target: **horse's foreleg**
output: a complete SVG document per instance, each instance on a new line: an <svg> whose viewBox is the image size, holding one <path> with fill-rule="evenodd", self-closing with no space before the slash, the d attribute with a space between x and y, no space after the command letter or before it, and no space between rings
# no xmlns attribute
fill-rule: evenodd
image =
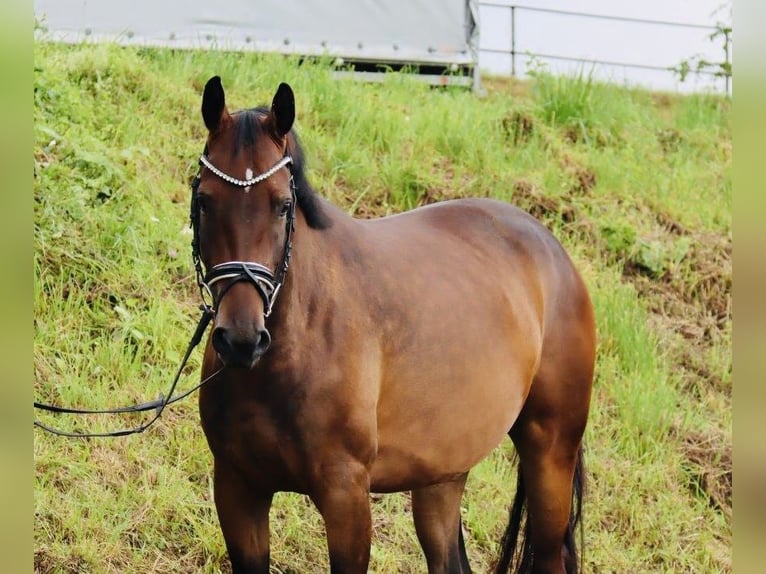
<svg viewBox="0 0 766 574"><path fill-rule="evenodd" d="M214 471L214 493L217 512L232 566L232 574L269 574L269 511L272 499L272 493L261 493L244 483L241 476L233 469L224 463L216 461Z"/></svg>
<svg viewBox="0 0 766 574"><path fill-rule="evenodd" d="M325 524L332 574L364 574L367 570L370 554L371 532L371 515L369 499L369 473L364 465L354 462L322 466L312 487L311 498L321 513Z"/></svg>
<svg viewBox="0 0 766 574"><path fill-rule="evenodd" d="M460 505L467 476L467 473L453 481L429 486L412 491L412 509L417 535L426 557L429 574L469 574L470 570L463 539L460 515Z"/></svg>

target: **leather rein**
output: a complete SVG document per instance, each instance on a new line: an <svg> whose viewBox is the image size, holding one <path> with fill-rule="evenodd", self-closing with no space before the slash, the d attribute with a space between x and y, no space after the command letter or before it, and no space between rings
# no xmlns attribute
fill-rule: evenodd
<svg viewBox="0 0 766 574"><path fill-rule="evenodd" d="M280 161L263 173L245 180L239 180L218 169L208 160L206 148L199 160L199 169L191 184L192 194L190 216L190 226L193 232L192 255L197 282L203 302L200 306L202 313L166 396L162 395L155 400L130 406L107 409L82 409L58 406L34 401L34 409L60 414L113 414L136 413L154 410L154 416L147 422L135 427L106 432L89 433L63 430L46 425L35 418L33 426L56 435L75 438L110 437L124 436L143 432L158 420L166 406L183 399L217 376L225 367L218 369L191 389L177 395L173 394L183 371L194 348L199 344L223 297L235 283L242 281L251 283L263 300L265 318L271 314L274 303L286 276L292 252L292 236L295 229L296 189L292 169L293 158L286 153ZM198 189L203 167L230 184L244 188L264 181L286 166L290 172L290 183L291 201L286 217L286 230L282 259L275 272L258 262L231 261L218 264L204 272L200 252L200 207ZM216 297L212 288L217 282L229 280ZM210 297L210 305L206 296Z"/></svg>

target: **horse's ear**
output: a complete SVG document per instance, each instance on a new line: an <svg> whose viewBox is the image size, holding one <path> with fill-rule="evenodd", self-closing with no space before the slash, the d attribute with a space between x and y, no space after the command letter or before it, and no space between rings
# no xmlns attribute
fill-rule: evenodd
<svg viewBox="0 0 766 574"><path fill-rule="evenodd" d="M295 118L295 103L294 94L290 86L281 82L273 99L270 113L272 125L276 135L281 138L285 136L291 129Z"/></svg>
<svg viewBox="0 0 766 574"><path fill-rule="evenodd" d="M220 77L214 76L208 80L204 88L201 109L205 125L211 133L216 131L220 125L223 118L227 113L225 102L225 96Z"/></svg>

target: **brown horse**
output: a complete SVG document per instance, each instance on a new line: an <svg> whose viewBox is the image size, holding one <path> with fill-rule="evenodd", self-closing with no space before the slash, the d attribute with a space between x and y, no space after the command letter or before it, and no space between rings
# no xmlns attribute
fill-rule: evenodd
<svg viewBox="0 0 766 574"><path fill-rule="evenodd" d="M469 573L459 505L469 471L509 434L521 460L517 491L496 571L505 573L514 559L518 570L536 572L576 572L578 563L573 532L579 518L583 471L581 442L588 414L595 354L594 317L587 289L560 243L531 216L505 203L485 199L448 201L378 220L356 220L318 196L306 180L302 148L292 129L296 105L291 87L281 83L270 107L228 113L220 78L214 77L205 85L201 112L209 133L193 195L194 252L201 285L212 293L216 317L205 352L202 376L224 369L200 394L201 421L214 459L215 503L234 572L269 572L269 508L275 491L307 493L324 518L332 573L366 573L370 554L371 524L369 493L411 490L414 522L430 573ZM516 540L526 512L524 541L517 551Z"/></svg>

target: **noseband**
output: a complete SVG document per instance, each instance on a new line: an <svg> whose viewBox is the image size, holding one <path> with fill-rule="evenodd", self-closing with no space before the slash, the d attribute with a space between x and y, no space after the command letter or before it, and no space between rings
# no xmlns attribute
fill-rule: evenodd
<svg viewBox="0 0 766 574"><path fill-rule="evenodd" d="M296 203L296 193L292 167L293 158L286 153L282 159L269 169L261 174L245 180L241 180L230 176L213 165L204 153L199 159L200 170L192 182L192 194L190 222L193 231L192 254L200 293L207 306L207 295L212 301L211 309L217 310L224 296L234 284L244 281L253 285L264 302L264 317L269 317L287 272L291 255ZM290 185L291 199L289 211L286 216L285 239L281 261L274 272L261 263L244 261L230 261L218 264L203 273L203 265L201 260L199 231L200 223L200 209L198 191L200 182L201 170L203 166L228 183L243 188L259 183L267 179L284 167L290 171ZM227 281L217 297L213 294L213 286L222 281Z"/></svg>

